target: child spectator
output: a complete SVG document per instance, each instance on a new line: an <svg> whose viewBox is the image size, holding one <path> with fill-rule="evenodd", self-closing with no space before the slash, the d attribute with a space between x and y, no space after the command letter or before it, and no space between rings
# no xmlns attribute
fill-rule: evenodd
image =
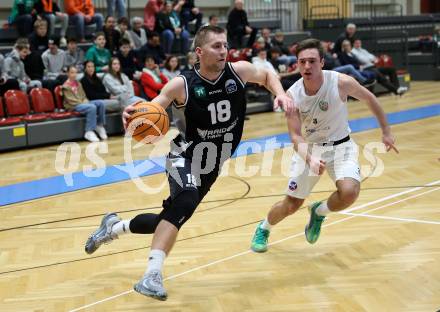
<svg viewBox="0 0 440 312"><path fill-rule="evenodd" d="M94 62L96 69L97 73L108 72L108 65L111 58L111 52L105 48L106 41L105 36L103 32L97 32L95 40L95 44L87 50L85 57L86 60L90 60Z"/></svg>
<svg viewBox="0 0 440 312"><path fill-rule="evenodd" d="M169 81L180 74L180 69L179 71L180 66L178 58L175 56L168 56L166 60L162 72Z"/></svg>
<svg viewBox="0 0 440 312"><path fill-rule="evenodd" d="M127 75L130 80L134 80L134 76L137 71L137 66L138 68L136 61L135 52L131 49L129 40L123 39L120 42L120 48L116 56L119 60L121 64L122 70L123 73ZM139 73L135 78L136 80L139 79L140 75Z"/></svg>
<svg viewBox="0 0 440 312"><path fill-rule="evenodd" d="M44 52L42 56L42 60L45 67L45 73L44 77L43 84L46 88L50 90L54 90L57 85L61 85L66 81L67 77L63 72L64 67L65 69L66 56L64 51L58 48L59 42L58 38L49 38L49 49Z"/></svg>
<svg viewBox="0 0 440 312"><path fill-rule="evenodd" d="M116 96L113 96L108 93L100 78L97 77L94 63L91 61L86 61L84 64L84 75L80 82L84 90L86 95L89 100L102 100L105 106L107 112L117 112L121 111L122 104L118 100Z"/></svg>
<svg viewBox="0 0 440 312"><path fill-rule="evenodd" d="M129 79L125 74L121 72L121 67L119 59L115 57L110 59L109 68L109 72L103 76L103 83L109 93L114 96L119 100L123 107L125 107L138 101L143 101L145 100L134 95L134 91L132 83Z"/></svg>
<svg viewBox="0 0 440 312"><path fill-rule="evenodd" d="M30 52L29 47L28 41L24 39L18 39L15 45L13 50L9 53L5 59L4 64L4 74L10 79L16 79L18 82L21 90L25 92L29 90L34 87L42 87L41 81L37 80L31 80L27 74L26 74L23 61Z"/></svg>
<svg viewBox="0 0 440 312"><path fill-rule="evenodd" d="M94 131L96 131L101 139L106 140L107 136L105 128L105 106L103 102L98 100L93 101L89 101L85 94L83 87L77 80L77 71L76 66L69 66L67 71L68 79L62 86L62 91L64 107L69 110L75 111L85 115L86 119L85 132L84 138L91 142L98 142L99 140Z"/></svg>
<svg viewBox="0 0 440 312"><path fill-rule="evenodd" d="M75 38L69 38L67 43L66 58L66 62L65 64L66 68L72 65L76 66L79 73L83 72L84 66L83 67L84 61L84 51L77 46L77 42Z"/></svg>
<svg viewBox="0 0 440 312"><path fill-rule="evenodd" d="M50 0L36 0L34 6L36 11L38 15L42 16L48 22L49 30L49 36L53 37L55 34L55 22L61 22L61 26L60 37L61 35L60 43L60 47L64 47L68 44L65 37L68 26L68 16L66 13L62 13L56 1Z"/></svg>

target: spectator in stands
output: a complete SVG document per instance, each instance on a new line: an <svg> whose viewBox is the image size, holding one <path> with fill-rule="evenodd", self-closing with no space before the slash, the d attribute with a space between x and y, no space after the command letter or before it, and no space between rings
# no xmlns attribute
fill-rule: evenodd
<svg viewBox="0 0 440 312"><path fill-rule="evenodd" d="M259 37L254 44L252 48L252 57L256 57L257 56L259 51L262 49L266 50L267 53L266 46L266 44L264 38L260 37Z"/></svg>
<svg viewBox="0 0 440 312"><path fill-rule="evenodd" d="M62 13L56 1L50 0L35 0L35 9L38 15L42 16L48 22L49 30L49 36L53 37L55 34L55 26L56 22L61 22L60 38L60 47L64 47L67 45L66 36L66 32L69 24L68 17L67 13Z"/></svg>
<svg viewBox="0 0 440 312"><path fill-rule="evenodd" d="M181 19L183 28L189 31L188 25L191 21L195 19L196 21L195 28L193 33L195 34L200 27L202 23L203 14L201 13L199 8L195 6L194 1L195 0L178 0L178 3L182 3L180 14Z"/></svg>
<svg viewBox="0 0 440 312"><path fill-rule="evenodd" d="M235 0L234 7L231 11L228 16L228 21L226 26L228 35L228 41L231 48L236 48L240 49L242 46L243 37L246 35L250 35L249 39L247 43L246 47L252 47L257 35L257 29L249 27L249 24L246 11L243 8L243 0Z"/></svg>
<svg viewBox="0 0 440 312"><path fill-rule="evenodd" d="M115 18L112 16L107 16L104 24L103 31L105 35L106 42L105 47L107 49L113 54L117 52L119 50L120 32L115 29Z"/></svg>
<svg viewBox="0 0 440 312"><path fill-rule="evenodd" d="M271 31L270 29L265 27L261 29L261 36L264 40L265 44L265 47L266 51L270 51L270 50L272 46Z"/></svg>
<svg viewBox="0 0 440 312"><path fill-rule="evenodd" d="M340 34L337 38L334 44L332 53L337 54L341 53L342 49L342 42L345 40L349 40L352 46L353 46L355 38L356 30L356 25L352 23L346 24L346 28L345 32Z"/></svg>
<svg viewBox="0 0 440 312"><path fill-rule="evenodd" d="M352 52L352 48L351 44L349 40L344 40L342 43L342 51L339 55L339 59L342 65L348 64L352 64L356 69L361 70L361 73L369 79L372 75L377 81L377 82L383 86L389 91L395 94L400 94L404 93L406 91L403 89L399 90L399 93L398 92L398 87L389 82L387 78L383 74L376 70L372 70L372 68L365 68L355 55Z"/></svg>
<svg viewBox="0 0 440 312"><path fill-rule="evenodd" d="M30 35L29 37L30 49L32 52L36 52L41 56L48 48L48 38L49 40L48 32L47 21L42 19L37 19L34 24L34 30Z"/></svg>
<svg viewBox="0 0 440 312"><path fill-rule="evenodd" d="M140 64L144 64L146 56L150 55L154 58L156 63L161 65L164 61L166 58L166 56L162 46L160 43L160 37L158 33L154 32L152 34L151 32L148 38L148 42L137 51L137 59Z"/></svg>
<svg viewBox="0 0 440 312"><path fill-rule="evenodd" d="M58 48L59 43L59 39L55 37L51 37L49 40L49 48L43 53L42 58L43 63L45 67L45 73L43 82L43 86L48 89L54 91L55 87L62 84L67 80L67 76L63 71L66 67L66 55L64 50Z"/></svg>
<svg viewBox="0 0 440 312"><path fill-rule="evenodd" d="M110 95L107 91L100 78L97 77L94 63L91 61L86 61L84 64L84 75L80 82L83 88L87 98L90 100L100 100L104 103L106 112L120 112L122 107L123 107L117 97Z"/></svg>
<svg viewBox="0 0 440 312"><path fill-rule="evenodd" d="M219 20L218 16L214 15L210 15L209 18L208 23L206 25L214 26L218 26Z"/></svg>
<svg viewBox="0 0 440 312"><path fill-rule="evenodd" d="M180 23L180 19L177 12L173 10L172 4L170 2L166 2L162 11L157 14L156 19L156 31L161 34L162 39L162 43L164 50L165 54L171 54L174 40L180 40L180 53L186 54L189 49L189 35L188 31L183 28Z"/></svg>
<svg viewBox="0 0 440 312"><path fill-rule="evenodd" d="M109 70L108 65L110 60L112 56L109 50L105 48L106 41L105 36L103 32L97 32L95 40L95 44L87 50L85 57L86 60L90 60L94 62L96 69L97 73L106 72Z"/></svg>
<svg viewBox="0 0 440 312"><path fill-rule="evenodd" d="M122 72L127 75L130 80L136 79L137 81L140 77L140 72L137 71L138 66L135 54L135 52L131 49L129 40L123 39L120 42L120 47L118 52L116 56L119 60L122 68ZM134 74L137 73L136 75Z"/></svg>
<svg viewBox="0 0 440 312"><path fill-rule="evenodd" d="M142 73L141 78L141 85L143 88L146 95L150 100L156 97L160 92L160 91L168 81L164 74L161 73L159 67L155 62L153 57L147 56L145 62L145 66Z"/></svg>
<svg viewBox="0 0 440 312"><path fill-rule="evenodd" d="M69 66L67 71L68 79L62 86L63 105L66 109L78 112L85 115L86 119L85 132L84 138L91 142L100 142L94 131L96 131L102 140L106 140L107 136L105 128L105 106L103 102L99 100L90 101L86 96L82 85L77 80L77 71L76 66Z"/></svg>
<svg viewBox="0 0 440 312"><path fill-rule="evenodd" d="M272 47L276 47L281 51L281 55L279 56L279 60L283 63L284 63L290 66L291 65L295 64L297 60L296 56L292 55L291 54L288 48L284 43L284 36L283 32L279 31L277 31L274 37L271 41L271 43Z"/></svg>
<svg viewBox="0 0 440 312"><path fill-rule="evenodd" d="M296 64L294 67L290 67L280 60L281 58L281 50L277 47L271 47L271 56L270 61L273 66L277 72L283 86L286 91L295 82L301 78L299 71L300 70L296 70Z"/></svg>
<svg viewBox="0 0 440 312"><path fill-rule="evenodd" d="M197 56L195 52L188 52L187 57L186 64L182 70L180 72L189 71L193 70L194 67L197 62Z"/></svg>
<svg viewBox="0 0 440 312"><path fill-rule="evenodd" d="M147 35L149 36L151 32L155 31L156 20L156 16L163 8L165 1L166 0L148 0L145 6L144 11L144 26L146 29L148 33Z"/></svg>
<svg viewBox="0 0 440 312"><path fill-rule="evenodd" d="M373 76L369 79L365 76L351 64L341 65L338 59L334 57L334 56L330 51L329 44L323 42L322 45L324 52L324 65L323 70L331 70L335 71L349 75L353 77L363 85L366 86L371 86L375 81Z"/></svg>
<svg viewBox="0 0 440 312"><path fill-rule="evenodd" d="M31 80L26 73L23 61L27 56L30 53L28 40L24 39L18 39L15 45L13 50L6 56L4 63L4 74L10 79L16 79L18 82L21 90L25 92L29 90L34 87L42 87L41 81L37 80Z"/></svg>
<svg viewBox="0 0 440 312"><path fill-rule="evenodd" d="M118 19L119 18L125 16L126 14L125 0L107 0L107 16L115 16L114 14L116 11Z"/></svg>
<svg viewBox="0 0 440 312"><path fill-rule="evenodd" d="M147 41L146 31L143 27L143 22L142 18L138 17L134 17L133 19L132 17L132 28L129 32L130 34L136 50L137 49L138 49L145 45Z"/></svg>
<svg viewBox="0 0 440 312"><path fill-rule="evenodd" d="M0 52L0 96L3 96L6 91L11 90L20 90L20 87L17 79L11 78L7 77L9 76L4 71L4 57Z"/></svg>
<svg viewBox="0 0 440 312"><path fill-rule="evenodd" d="M86 42L85 37L85 26L91 24L96 24L96 31L101 31L103 24L103 16L99 13L95 13L95 9L92 0L65 0L64 3L65 10L71 19L72 22L75 26L77 33L77 38L80 43Z"/></svg>
<svg viewBox="0 0 440 312"><path fill-rule="evenodd" d="M162 72L167 79L170 80L176 77L180 74L180 69L179 71L180 66L178 58L175 56L168 56L166 60Z"/></svg>
<svg viewBox="0 0 440 312"><path fill-rule="evenodd" d="M76 66L78 72L82 73L84 68L83 66L84 62L84 51L77 46L77 42L75 38L69 38L67 43L66 58L66 62L65 64L66 68L72 65Z"/></svg>
<svg viewBox="0 0 440 312"><path fill-rule="evenodd" d="M116 29L120 33L120 37L121 39L125 39L129 41L131 49L134 49L135 47L133 40L129 31L128 32L129 23L128 19L126 17L122 17L118 19L118 25Z"/></svg>
<svg viewBox="0 0 440 312"><path fill-rule="evenodd" d="M374 65L377 60L376 56L375 56L368 51L362 47L362 43L360 39L356 39L354 42L354 46L351 51L351 52L359 61L363 70L368 70L374 72L379 81L380 76L384 75L388 77L392 85L397 89L395 93L401 95L407 91L407 87L401 87L398 80L396 70L394 67L384 67L378 68Z"/></svg>
<svg viewBox="0 0 440 312"><path fill-rule="evenodd" d="M9 23L16 26L19 37L27 37L29 33L31 33L33 25L35 19L34 0L14 0L12 7L12 11L9 19Z"/></svg>
<svg viewBox="0 0 440 312"><path fill-rule="evenodd" d="M103 76L103 83L109 93L117 98L123 106L125 109L125 107L138 101L143 101L145 100L134 95L134 91L132 83L126 75L121 71L121 67L119 59L115 57L110 59L109 68L109 72Z"/></svg>

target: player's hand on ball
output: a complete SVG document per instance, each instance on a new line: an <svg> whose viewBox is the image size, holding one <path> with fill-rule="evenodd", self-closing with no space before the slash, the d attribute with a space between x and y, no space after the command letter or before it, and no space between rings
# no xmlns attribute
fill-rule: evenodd
<svg viewBox="0 0 440 312"><path fill-rule="evenodd" d="M394 144L395 144L395 140L393 136L394 135L388 134L384 134L382 138L382 141L386 147L386 151L388 152L392 149L397 153L399 153L398 149L396 148Z"/></svg>
<svg viewBox="0 0 440 312"><path fill-rule="evenodd" d="M130 117L132 112L135 111L135 104L133 104L128 106L127 106L124 110L122 114L122 118L124 130L128 129L127 128L127 121Z"/></svg>

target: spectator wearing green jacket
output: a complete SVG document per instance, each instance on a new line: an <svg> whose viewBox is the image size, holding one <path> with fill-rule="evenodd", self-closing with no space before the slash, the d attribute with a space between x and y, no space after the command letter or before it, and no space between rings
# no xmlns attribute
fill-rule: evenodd
<svg viewBox="0 0 440 312"><path fill-rule="evenodd" d="M9 23L16 25L17 30L19 37L27 37L31 33L33 29L34 13L35 13L34 8L35 0L14 0L11 14L9 18Z"/></svg>
<svg viewBox="0 0 440 312"><path fill-rule="evenodd" d="M88 49L85 56L85 60L90 60L95 64L96 72L99 73L108 72L108 65L112 56L109 50L105 48L106 41L104 32L97 32L95 40L95 45L94 45Z"/></svg>

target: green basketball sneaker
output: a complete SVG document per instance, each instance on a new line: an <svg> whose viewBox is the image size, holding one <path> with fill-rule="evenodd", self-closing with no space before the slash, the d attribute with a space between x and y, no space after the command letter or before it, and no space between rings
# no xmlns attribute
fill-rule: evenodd
<svg viewBox="0 0 440 312"><path fill-rule="evenodd" d="M262 220L258 225L255 232L253 239L252 238L251 249L255 252L263 252L267 251L267 245L268 239L270 232L269 230L263 229L259 226L264 222Z"/></svg>
<svg viewBox="0 0 440 312"><path fill-rule="evenodd" d="M316 214L316 210L322 202L316 202L309 206L309 208L310 218L308 223L305 228L305 235L307 240L310 244L314 244L318 239L320 235L321 225L325 218L325 216L320 216Z"/></svg>

